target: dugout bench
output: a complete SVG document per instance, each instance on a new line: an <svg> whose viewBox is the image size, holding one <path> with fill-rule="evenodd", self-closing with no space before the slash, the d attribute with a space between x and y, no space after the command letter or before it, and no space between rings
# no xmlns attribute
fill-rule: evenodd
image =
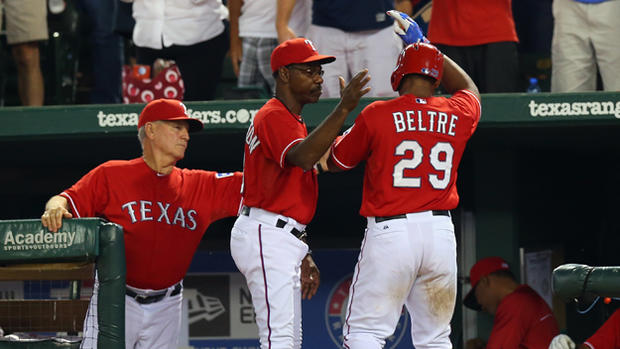
<svg viewBox="0 0 620 349"><path fill-rule="evenodd" d="M71 280L67 299L0 299L0 325L7 336L0 337L0 348L79 348L79 341L76 336L61 338L53 337L46 339L40 335L35 337L18 334L28 332L47 333L64 332L76 334L82 330L85 315L88 308L89 299L80 299L80 280L93 280L95 266L99 281L98 304L98 321L99 327L98 348L124 349L125 263L123 231L121 226L95 218L64 220L62 228L56 233L52 233L42 226L40 220L12 220L0 221L0 281L17 280ZM16 333L12 339L22 338L12 342L7 335Z"/></svg>

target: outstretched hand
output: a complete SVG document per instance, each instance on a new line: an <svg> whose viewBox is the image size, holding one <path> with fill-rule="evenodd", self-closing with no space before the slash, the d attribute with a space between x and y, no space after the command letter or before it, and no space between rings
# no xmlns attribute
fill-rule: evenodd
<svg viewBox="0 0 620 349"><path fill-rule="evenodd" d="M406 45L412 44L421 41L425 43L430 43L427 39L423 34L418 24L408 15L402 12L394 10L391 10L386 13L394 19L394 29L395 33L399 36Z"/></svg>
<svg viewBox="0 0 620 349"><path fill-rule="evenodd" d="M320 282L320 273L310 254L309 254L302 260L301 271L301 285L302 299L311 299L316 293L318 289Z"/></svg>
<svg viewBox="0 0 620 349"><path fill-rule="evenodd" d="M342 76L339 76L340 88L340 93L341 97L340 106L345 109L347 113L352 111L358 104L362 96L366 94L370 91L370 87L365 87L370 80L370 76L368 74L368 69L364 69L355 75L347 85Z"/></svg>

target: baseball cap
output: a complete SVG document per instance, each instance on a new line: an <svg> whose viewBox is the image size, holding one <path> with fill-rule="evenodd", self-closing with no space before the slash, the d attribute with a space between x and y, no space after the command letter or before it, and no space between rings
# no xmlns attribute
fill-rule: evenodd
<svg viewBox="0 0 620 349"><path fill-rule="evenodd" d="M199 120L188 116L187 109L185 105L178 100L172 99L157 99L148 103L141 112L138 123L138 129L145 125L147 122L151 122L163 120L168 120L172 121L177 120L186 120L189 124L189 132L198 131L203 129L203 123Z"/></svg>
<svg viewBox="0 0 620 349"><path fill-rule="evenodd" d="M330 63L336 60L335 56L320 55L310 40L302 37L291 39L284 42L277 46L273 51L271 57L271 64L272 72L276 72L280 68L291 64L295 64L317 62L323 64Z"/></svg>
<svg viewBox="0 0 620 349"><path fill-rule="evenodd" d="M475 290L477 285L481 278L500 270L510 270L508 263L500 257L488 257L479 260L478 262L474 264L470 271L470 279L471 289L466 296L463 302L466 307L478 311L482 310L481 306L478 302L475 296Z"/></svg>

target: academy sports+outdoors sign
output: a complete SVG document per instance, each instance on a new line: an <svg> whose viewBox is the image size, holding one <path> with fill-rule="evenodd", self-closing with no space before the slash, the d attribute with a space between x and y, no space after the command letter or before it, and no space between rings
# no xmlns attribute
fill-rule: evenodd
<svg viewBox="0 0 620 349"><path fill-rule="evenodd" d="M60 262L69 261L90 261L94 259L98 252L99 225L100 219L63 220L63 225L59 232L51 232L41 225L40 220L36 219L29 220L12 220L0 221L0 260L4 262L29 263L40 261Z"/></svg>

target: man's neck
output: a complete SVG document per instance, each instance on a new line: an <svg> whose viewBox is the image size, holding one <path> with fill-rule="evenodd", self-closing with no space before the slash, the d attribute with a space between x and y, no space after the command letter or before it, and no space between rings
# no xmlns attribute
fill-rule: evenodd
<svg viewBox="0 0 620 349"><path fill-rule="evenodd" d="M290 112L296 115L300 115L304 105L297 101L294 96L283 89L281 90L276 89L275 98L279 100Z"/></svg>
<svg viewBox="0 0 620 349"><path fill-rule="evenodd" d="M159 174L163 175L167 175L171 173L176 163L175 159L165 156L155 156L149 151L145 150L143 154L143 158L145 162L151 169Z"/></svg>

